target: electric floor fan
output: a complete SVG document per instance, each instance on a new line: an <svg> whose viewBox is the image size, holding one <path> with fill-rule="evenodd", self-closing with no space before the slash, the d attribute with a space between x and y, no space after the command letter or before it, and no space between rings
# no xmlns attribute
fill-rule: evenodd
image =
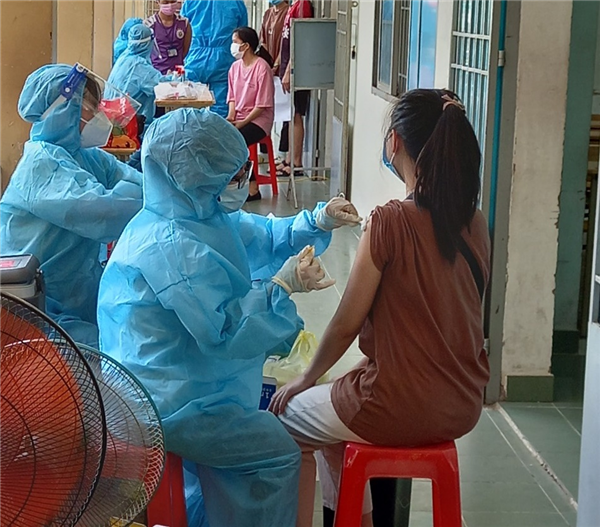
<svg viewBox="0 0 600 527"><path fill-rule="evenodd" d="M158 486L165 461L164 438L156 408L139 382L119 364L96 350L75 344L65 332L41 312L24 301L5 293L0 294L0 527L56 527L60 526L107 527L127 526L148 503Z"/></svg>

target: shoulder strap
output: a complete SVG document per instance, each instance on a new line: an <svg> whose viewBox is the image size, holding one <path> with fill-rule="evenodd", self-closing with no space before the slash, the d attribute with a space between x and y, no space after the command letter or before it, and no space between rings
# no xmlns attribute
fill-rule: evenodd
<svg viewBox="0 0 600 527"><path fill-rule="evenodd" d="M485 283L482 271L472 251L462 236L459 236L457 243L458 249L467 262L469 266L478 290L480 299L483 300L485 289Z"/></svg>

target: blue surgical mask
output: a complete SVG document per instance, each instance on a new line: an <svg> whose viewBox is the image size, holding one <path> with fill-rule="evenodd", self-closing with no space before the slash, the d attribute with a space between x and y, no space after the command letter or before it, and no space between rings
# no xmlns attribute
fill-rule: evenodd
<svg viewBox="0 0 600 527"><path fill-rule="evenodd" d="M248 198L249 192L249 187L247 184L238 189L238 185L233 184L228 186L219 196L219 203L222 210L227 213L234 212L240 210Z"/></svg>
<svg viewBox="0 0 600 527"><path fill-rule="evenodd" d="M395 152L392 158L392 160L388 159L386 149L389 136L384 139L382 155L382 161L385 167L387 168L397 177L404 183L406 183L404 179L400 174L392 163L394 157L395 157Z"/></svg>
<svg viewBox="0 0 600 527"><path fill-rule="evenodd" d="M269 2L272 6L276 6L280 4L284 0L269 0Z"/></svg>

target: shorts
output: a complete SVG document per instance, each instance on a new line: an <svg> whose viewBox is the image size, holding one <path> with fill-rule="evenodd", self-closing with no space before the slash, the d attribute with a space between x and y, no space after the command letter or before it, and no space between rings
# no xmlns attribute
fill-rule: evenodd
<svg viewBox="0 0 600 527"><path fill-rule="evenodd" d="M294 106L295 114L305 116L308 110L310 99L310 90L302 90L294 92Z"/></svg>
<svg viewBox="0 0 600 527"><path fill-rule="evenodd" d="M333 384L329 383L313 387L297 395L290 400L283 414L278 416L285 428L305 452L307 446L316 451L316 458L324 505L331 510L335 510L337 506L340 476L344 453L344 442L368 443L349 429L341 420L335 411L331 399L331 391ZM372 502L370 490L370 486L366 484L363 505L363 515L372 511Z"/></svg>

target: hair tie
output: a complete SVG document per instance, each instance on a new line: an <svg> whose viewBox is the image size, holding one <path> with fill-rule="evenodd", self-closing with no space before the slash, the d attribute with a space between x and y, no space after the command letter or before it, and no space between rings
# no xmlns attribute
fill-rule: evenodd
<svg viewBox="0 0 600 527"><path fill-rule="evenodd" d="M447 107L451 106L455 106L461 110L461 111L466 113L465 107L460 100L454 98L447 94L445 94L440 97L444 101L442 111L446 110Z"/></svg>

